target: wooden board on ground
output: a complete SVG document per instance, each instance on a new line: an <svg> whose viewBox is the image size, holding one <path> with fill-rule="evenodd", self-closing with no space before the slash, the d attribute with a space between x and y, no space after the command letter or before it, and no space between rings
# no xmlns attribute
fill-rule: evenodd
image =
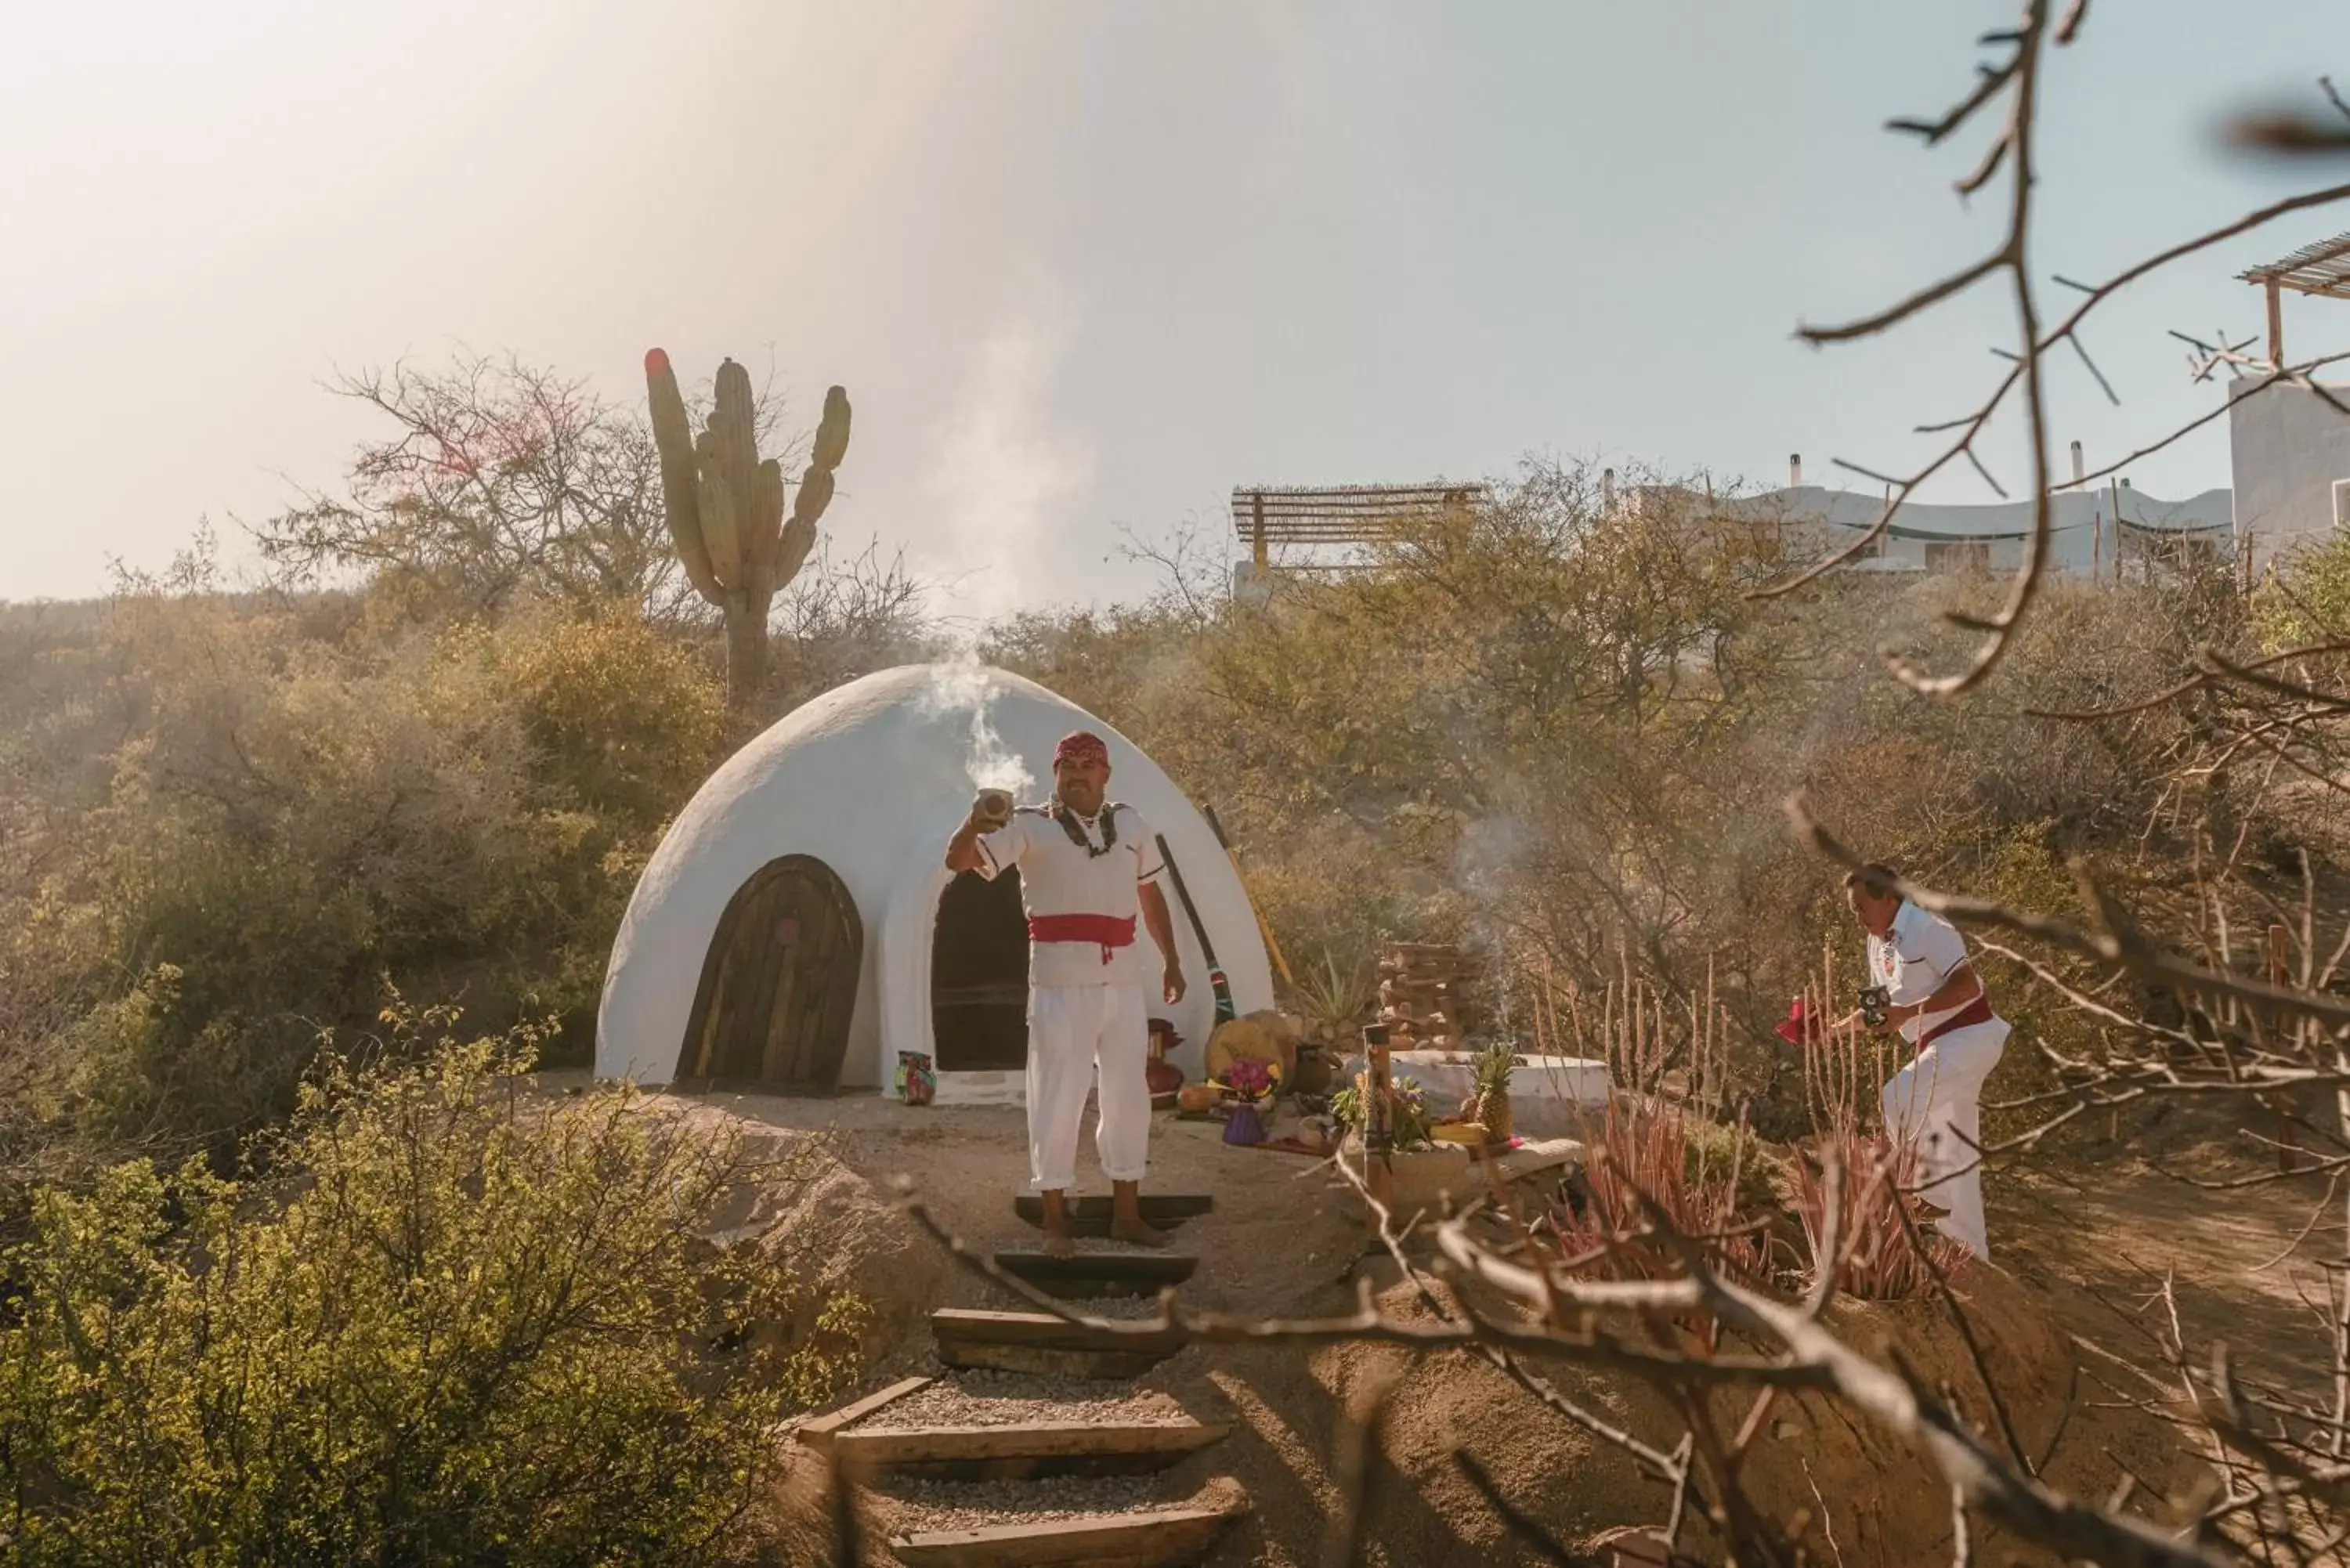
<svg viewBox="0 0 2350 1568"><path fill-rule="evenodd" d="M1143 1195L1138 1204L1144 1221L1164 1230L1212 1210L1213 1198L1203 1194ZM1083 1237L1107 1236L1112 1203L1107 1196L1087 1195L1067 1200L1072 1233ZM1021 1194L1014 1198L1015 1214L1025 1223L1041 1229L1043 1222L1042 1197L1035 1194Z"/></svg>
<svg viewBox="0 0 2350 1568"><path fill-rule="evenodd" d="M1020 1279L1055 1296L1066 1298L1154 1294L1163 1288L1187 1281L1197 1267L1195 1256L1159 1252L1081 1252L1066 1259L1033 1251L998 1251L993 1259L999 1266Z"/></svg>
<svg viewBox="0 0 2350 1568"><path fill-rule="evenodd" d="M1127 1568L1171 1568L1198 1561L1250 1506L1237 1481L1219 1477L1201 1502L1180 1507L900 1536L890 1541L891 1552L909 1568L1074 1568L1077 1564Z"/></svg>
<svg viewBox="0 0 2350 1568"><path fill-rule="evenodd" d="M1090 1329L1048 1314L941 1308L930 1315L938 1356L948 1366L1095 1378L1136 1376L1183 1347L1188 1339L1179 1328L1142 1333Z"/></svg>
<svg viewBox="0 0 2350 1568"><path fill-rule="evenodd" d="M832 1450L844 1466L865 1474L883 1470L953 1479L995 1479L1055 1474L1129 1474L1167 1469L1191 1454L1223 1439L1230 1424L1185 1420L1170 1423L1040 1422L1016 1425L852 1428L835 1434Z"/></svg>
<svg viewBox="0 0 2350 1568"><path fill-rule="evenodd" d="M1126 1380L1142 1376L1168 1356L1165 1351L1133 1352L1050 1348L1008 1344L941 1338L937 1341L936 1352L942 1364L960 1369L979 1369L1017 1373L1035 1376L1098 1380Z"/></svg>
<svg viewBox="0 0 2350 1568"><path fill-rule="evenodd" d="M933 1334L972 1340L1057 1347L1137 1351L1156 1349L1170 1353L1186 1344L1186 1336L1180 1328L1119 1330L1090 1328L1047 1314L990 1311L979 1309L939 1308L929 1315Z"/></svg>
<svg viewBox="0 0 2350 1568"><path fill-rule="evenodd" d="M894 1401L930 1385L934 1380L928 1376L910 1376L842 1407L806 1421L799 1427L795 1436L801 1444L822 1450L827 1449L837 1431L870 1416Z"/></svg>

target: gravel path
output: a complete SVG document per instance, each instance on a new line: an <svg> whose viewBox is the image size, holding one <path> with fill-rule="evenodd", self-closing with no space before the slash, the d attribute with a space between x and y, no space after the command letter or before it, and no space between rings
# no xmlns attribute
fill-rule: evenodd
<svg viewBox="0 0 2350 1568"><path fill-rule="evenodd" d="M859 1429L892 1429L937 1425L1007 1426L1035 1422L1065 1422L1178 1424L1187 1417L1181 1407L1169 1395L1114 1385L1087 1385L1017 1373L974 1369L951 1374L912 1394L891 1402L858 1425Z"/></svg>
<svg viewBox="0 0 2350 1568"><path fill-rule="evenodd" d="M1147 1476L1084 1478L1072 1477L972 1482L941 1481L910 1478L890 1480L879 1493L887 1499L893 1532L906 1533L981 1528L991 1525L1048 1521L1097 1513L1137 1511L1171 1505L1159 1491L1164 1478Z"/></svg>

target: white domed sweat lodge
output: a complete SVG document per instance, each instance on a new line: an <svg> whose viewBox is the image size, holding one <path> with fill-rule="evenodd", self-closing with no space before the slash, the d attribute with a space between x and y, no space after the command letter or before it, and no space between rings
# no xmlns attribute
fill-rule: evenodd
<svg viewBox="0 0 2350 1568"><path fill-rule="evenodd" d="M1271 968L1246 892L1202 814L1149 757L1101 720L1035 683L993 668L945 664L891 669L839 687L788 713L719 768L672 824L643 871L617 935L598 1012L597 1074L653 1085L714 1082L787 1093L890 1085L901 1053L934 1062L941 1104L1022 1101L1028 1061L1028 941L1019 877L949 873L940 854L982 784L1003 785L1024 764L1024 804L1048 796L1051 752L1061 735L1081 728L1104 737L1111 755L1110 798L1129 805L1169 849L1242 1013L1274 1004ZM1205 958L1182 909L1170 919L1190 992L1170 1009L1146 978L1143 1003L1185 1039L1174 1060L1195 1080L1215 1010ZM1135 961L1154 963L1147 940Z"/></svg>

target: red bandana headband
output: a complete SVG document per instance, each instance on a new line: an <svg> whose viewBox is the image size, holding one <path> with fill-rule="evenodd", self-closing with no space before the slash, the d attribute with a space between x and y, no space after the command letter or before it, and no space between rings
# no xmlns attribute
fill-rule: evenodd
<svg viewBox="0 0 2350 1568"><path fill-rule="evenodd" d="M1055 769L1065 762L1080 764L1096 763L1106 768L1110 764L1106 742L1087 732L1075 732L1064 737L1056 746L1053 759Z"/></svg>

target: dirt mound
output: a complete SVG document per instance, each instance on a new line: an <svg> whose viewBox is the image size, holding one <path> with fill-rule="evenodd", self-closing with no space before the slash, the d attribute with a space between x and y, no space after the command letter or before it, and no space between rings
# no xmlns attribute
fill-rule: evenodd
<svg viewBox="0 0 2350 1568"><path fill-rule="evenodd" d="M1409 1355L1393 1347L1352 1345L1313 1351L1196 1347L1164 1368L1171 1383L1193 1394L1195 1416L1225 1415L1240 1423L1234 1436L1170 1479L1184 1484L1219 1471L1240 1477L1256 1506L1210 1562L1305 1565L1321 1560L1323 1523L1340 1497L1335 1462L1354 1407L1374 1383L1398 1374L1370 1478L1367 1562L1385 1564L1492 1565L1541 1561L1511 1535L1452 1459L1457 1449L1475 1459L1512 1502L1571 1546L1586 1546L1609 1527L1661 1521L1670 1499L1626 1453L1540 1406L1504 1374L1468 1351L1443 1351L1408 1367ZM1749 1462L1750 1493L1779 1519L1806 1508L1826 1521L1814 1544L1828 1561L1827 1532L1850 1562L1923 1563L1949 1553L1951 1529L1947 1490L1926 1464L1817 1395L1777 1398ZM2068 1344L2046 1305L2028 1288L1993 1269L1979 1268L1959 1289L2021 1441L2036 1464L2054 1450L2048 1479L2064 1489L2102 1496L2119 1476L2108 1449L2152 1478L2167 1473L2171 1450L2152 1423L2083 1409ZM1942 1304L1916 1303L1839 1304L1835 1324L1858 1346L1878 1355L1891 1347L1929 1383L1946 1387L1986 1433L1999 1430L1971 1359ZM1686 1426L1660 1396L1637 1379L1554 1362L1539 1374L1591 1414L1669 1450ZM1416 1292L1382 1265L1381 1307L1395 1316L1419 1317ZM1754 1396L1723 1391L1710 1407L1725 1432L1737 1429ZM1335 1290L1297 1306L1300 1313L1345 1310L1352 1291ZM1699 1536L1689 1542L1710 1559L1719 1555Z"/></svg>
<svg viewBox="0 0 2350 1568"><path fill-rule="evenodd" d="M1510 1534L1453 1460L1456 1449L1478 1460L1514 1505L1578 1549L1613 1527L1661 1521L1670 1498L1627 1453L1542 1406L1502 1372L1466 1350L1411 1356L1395 1346L1345 1345L1316 1348L1195 1345L1128 1383L1069 1387L1072 1399L1121 1397L1233 1426L1231 1437L1158 1477L1114 1490L1125 1507L1181 1502L1219 1476L1236 1476L1253 1505L1207 1560L1213 1564L1306 1565L1322 1560L1326 1522L1342 1498L1339 1463L1354 1406L1370 1386L1399 1372L1369 1474L1367 1563L1483 1568L1540 1560ZM1031 1245L1035 1234L1009 1217L1021 1157L1016 1112L923 1116L888 1106L768 1102L696 1113L743 1116L781 1149L820 1149L827 1168L800 1184L790 1208L806 1225L827 1280L862 1290L876 1303L875 1360L858 1393L913 1372L938 1373L924 1318L934 1305L1014 1307L1015 1301L956 1267L895 1208L892 1176L911 1173L945 1223L977 1246ZM1186 1299L1237 1312L1321 1316L1353 1310L1359 1271L1390 1315L1425 1316L1416 1289L1344 1221L1305 1165L1188 1140L1180 1127L1153 1147L1159 1189L1214 1190L1217 1209L1178 1232L1178 1245L1203 1260ZM1809 1509L1823 1561L1911 1563L1947 1557L1951 1532L1947 1490L1926 1464L1819 1395L1775 1399L1749 1461L1750 1490L1777 1518ZM2043 1291L1993 1266L1972 1266L1958 1290L2021 1446L2062 1490L2103 1497L2127 1466L2152 1481L2169 1478L2175 1459L2167 1436L2147 1419L2091 1407L2102 1392L2075 1376L2075 1354ZM1837 1303L1833 1324L1855 1346L1881 1358L1892 1353L1998 1443L2001 1427L1973 1360L1942 1303ZM1662 1396L1633 1377L1553 1361L1538 1372L1591 1414L1669 1451L1688 1424ZM775 1494L771 1563L827 1561L831 1526L825 1462L795 1444ZM961 1516L984 1501L947 1487L861 1492L868 1561L886 1563L889 1534ZM1722 1390L1709 1407L1725 1432L1745 1420L1752 1393ZM2002 1548L1982 1561L2040 1561ZM1720 1553L1699 1535L1687 1544L1710 1558ZM2000 1540L1978 1521L1979 1545Z"/></svg>

